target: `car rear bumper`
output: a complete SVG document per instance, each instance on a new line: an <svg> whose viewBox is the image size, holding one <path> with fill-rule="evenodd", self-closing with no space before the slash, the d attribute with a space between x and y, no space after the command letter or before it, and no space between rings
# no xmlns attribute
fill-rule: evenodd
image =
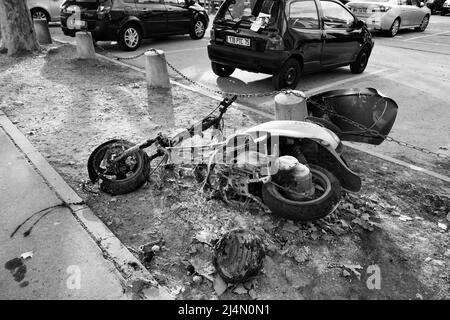
<svg viewBox="0 0 450 320"><path fill-rule="evenodd" d="M268 50L261 52L218 44L210 43L208 46L208 55L211 61L221 64L235 67L243 70L273 74L277 73L286 59L289 57L289 53L284 51L272 51Z"/></svg>
<svg viewBox="0 0 450 320"><path fill-rule="evenodd" d="M104 41L113 41L117 40L117 36L119 28L119 26L114 24L110 21L92 20L87 20L87 28L82 31L89 31L92 35L95 40ZM82 30L78 29L69 29L67 26L67 17L61 15L61 26L63 33L67 36L75 37L75 33Z"/></svg>
<svg viewBox="0 0 450 320"><path fill-rule="evenodd" d="M390 15L383 13L375 13L369 16L365 15L359 16L361 15L356 15L359 19L365 22L369 31L374 31L389 30L392 25L393 22L396 17L394 16L391 17Z"/></svg>

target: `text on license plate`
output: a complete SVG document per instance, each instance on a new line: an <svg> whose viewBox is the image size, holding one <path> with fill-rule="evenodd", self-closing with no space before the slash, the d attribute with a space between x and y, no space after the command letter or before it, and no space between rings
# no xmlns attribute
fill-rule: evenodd
<svg viewBox="0 0 450 320"><path fill-rule="evenodd" d="M243 46L250 46L250 39L246 38L237 37L231 36L227 36L227 42L231 44Z"/></svg>

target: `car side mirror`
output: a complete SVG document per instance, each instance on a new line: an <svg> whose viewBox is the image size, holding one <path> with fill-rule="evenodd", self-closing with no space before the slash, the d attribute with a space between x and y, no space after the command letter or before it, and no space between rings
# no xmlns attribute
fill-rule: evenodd
<svg viewBox="0 0 450 320"><path fill-rule="evenodd" d="M419 5L419 7L424 7L425 5L425 3L424 2L420 2Z"/></svg>

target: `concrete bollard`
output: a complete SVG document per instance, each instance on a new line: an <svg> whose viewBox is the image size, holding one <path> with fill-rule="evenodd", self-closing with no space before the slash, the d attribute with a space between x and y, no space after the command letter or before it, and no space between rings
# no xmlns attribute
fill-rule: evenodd
<svg viewBox="0 0 450 320"><path fill-rule="evenodd" d="M146 73L146 77L148 86L152 88L163 88L170 89L171 87L167 67L165 60L165 56L164 51L160 50L150 51L145 52L146 64L145 62Z"/></svg>
<svg viewBox="0 0 450 320"><path fill-rule="evenodd" d="M82 59L96 59L96 55L93 43L93 39L91 34L90 32L82 31L77 31L76 34L77 57L77 58Z"/></svg>
<svg viewBox="0 0 450 320"><path fill-rule="evenodd" d="M302 96L298 96L294 94L280 93L274 97L275 103L275 120L290 120L303 121L308 115L307 108L306 97L302 91L292 90L292 92Z"/></svg>
<svg viewBox="0 0 450 320"><path fill-rule="evenodd" d="M36 33L37 41L42 45L48 44L52 44L52 41L49 29L47 20L45 19L35 19L33 20L34 28Z"/></svg>

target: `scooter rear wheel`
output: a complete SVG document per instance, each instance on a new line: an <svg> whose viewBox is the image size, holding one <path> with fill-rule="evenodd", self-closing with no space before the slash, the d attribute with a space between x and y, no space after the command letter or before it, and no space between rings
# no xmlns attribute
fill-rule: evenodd
<svg viewBox="0 0 450 320"><path fill-rule="evenodd" d="M341 187L339 182L333 174L319 166L310 164L310 168L313 180L316 187L316 193L312 199L305 199L305 201L291 200L284 194L283 189L270 182L263 185L262 190L262 196L264 204L267 205L274 215L280 216L295 221L315 221L328 215L340 200L341 194Z"/></svg>

